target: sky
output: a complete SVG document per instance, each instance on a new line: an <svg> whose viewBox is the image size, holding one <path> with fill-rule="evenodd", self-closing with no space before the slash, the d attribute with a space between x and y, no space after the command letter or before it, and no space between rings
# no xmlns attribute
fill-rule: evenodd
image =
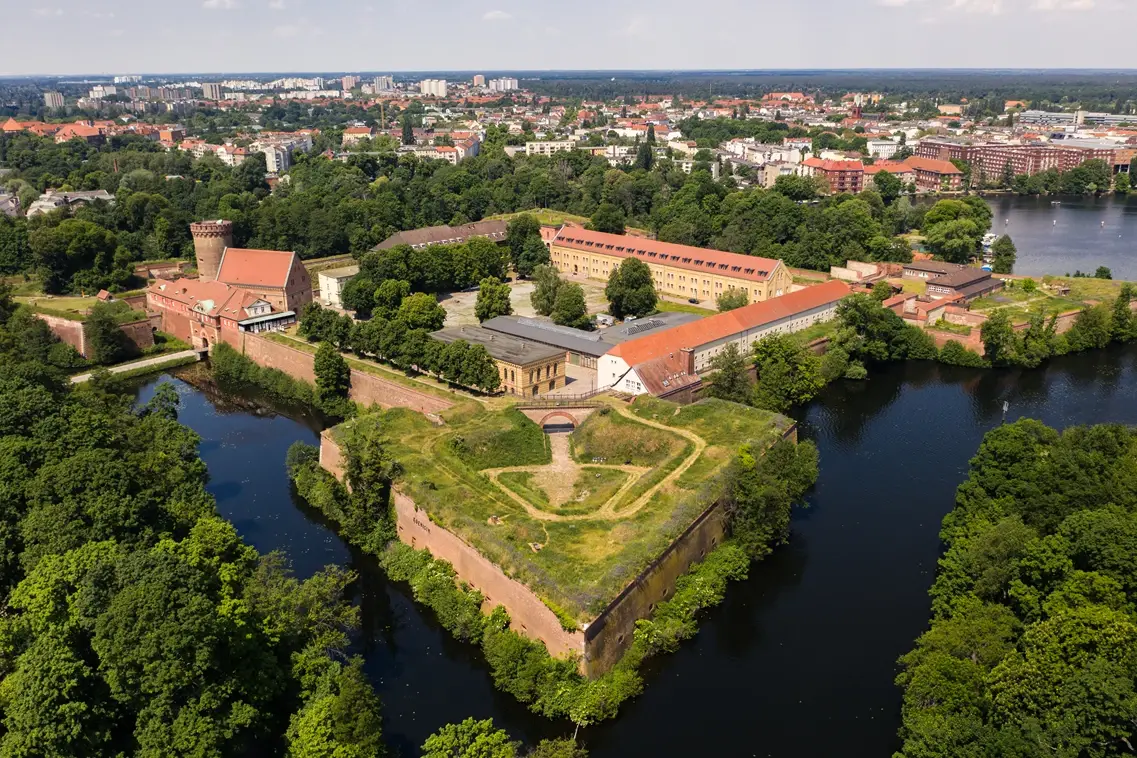
<svg viewBox="0 0 1137 758"><path fill-rule="evenodd" d="M1137 22L1137 0L656 0L575 0L569 3L516 0L137 0L0 0L0 17L6 22L0 74L198 73L255 71L388 72L436 70L741 69L814 68L1127 68L1136 66L1129 32Z"/></svg>

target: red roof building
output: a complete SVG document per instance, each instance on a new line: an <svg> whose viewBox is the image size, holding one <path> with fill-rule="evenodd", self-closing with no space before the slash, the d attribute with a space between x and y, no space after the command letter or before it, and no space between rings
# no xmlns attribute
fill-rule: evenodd
<svg viewBox="0 0 1137 758"><path fill-rule="evenodd" d="M917 189L926 192L959 191L962 187L963 172L956 168L950 161L916 156L911 156L904 161L915 172Z"/></svg>
<svg viewBox="0 0 1137 758"><path fill-rule="evenodd" d="M239 287L264 299L277 311L298 311L305 304L312 301L312 286L310 276L294 252L252 249L226 248L222 255L217 274L217 281L233 287Z"/></svg>
<svg viewBox="0 0 1137 758"><path fill-rule="evenodd" d="M830 193L859 193L864 187L864 164L859 161L851 161L827 160L814 157L805 159L802 164L805 175L811 176L821 179Z"/></svg>
<svg viewBox="0 0 1137 758"><path fill-rule="evenodd" d="M762 302L756 303L619 344L598 360L598 386L635 394L665 395L690 385L694 377L708 370L714 357L730 344L736 344L744 355L750 352L757 341L768 335L793 333L834 317L838 302L851 293L849 287L841 281L829 281Z"/></svg>

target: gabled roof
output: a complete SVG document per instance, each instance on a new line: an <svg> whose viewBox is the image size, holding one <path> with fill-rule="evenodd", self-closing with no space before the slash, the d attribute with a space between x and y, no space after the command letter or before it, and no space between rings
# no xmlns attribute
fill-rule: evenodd
<svg viewBox="0 0 1137 758"><path fill-rule="evenodd" d="M285 288L296 256L294 252L232 248L226 248L223 253L217 276L217 281L236 286L254 286L280 288Z"/></svg>
<svg viewBox="0 0 1137 758"><path fill-rule="evenodd" d="M958 175L963 173L949 161L943 160L911 156L904 161L915 170L926 171L939 174L951 175L953 174Z"/></svg>
<svg viewBox="0 0 1137 758"><path fill-rule="evenodd" d="M635 257L647 263L656 263L684 269L757 282L766 281L774 270L782 263L778 260L659 241L630 236L597 232L578 227L561 227L552 244L572 249L622 258Z"/></svg>
<svg viewBox="0 0 1137 758"><path fill-rule="evenodd" d="M618 345L609 351L608 355L620 357L631 367L677 352L685 348L696 349L704 345L801 313L838 301L851 293L849 287L842 282L834 280L765 301L752 304Z"/></svg>

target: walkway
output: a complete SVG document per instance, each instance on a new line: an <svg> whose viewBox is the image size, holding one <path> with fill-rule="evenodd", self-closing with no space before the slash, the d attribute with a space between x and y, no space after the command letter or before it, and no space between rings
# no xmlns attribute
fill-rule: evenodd
<svg viewBox="0 0 1137 758"><path fill-rule="evenodd" d="M132 362L112 366L105 369L112 374L123 373L139 369L163 365L199 356L199 351L193 350L187 350L176 353L172 353ZM70 381L74 384L83 383L89 380L94 372L90 372L72 376Z"/></svg>

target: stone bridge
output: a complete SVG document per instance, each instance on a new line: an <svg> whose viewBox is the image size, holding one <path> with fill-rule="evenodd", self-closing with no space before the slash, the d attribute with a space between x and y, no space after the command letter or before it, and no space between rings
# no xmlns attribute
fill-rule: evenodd
<svg viewBox="0 0 1137 758"><path fill-rule="evenodd" d="M520 408L521 412L539 426L543 428L547 426L556 427L570 425L574 428L579 427L590 414L597 410L596 406L569 407L543 408Z"/></svg>

